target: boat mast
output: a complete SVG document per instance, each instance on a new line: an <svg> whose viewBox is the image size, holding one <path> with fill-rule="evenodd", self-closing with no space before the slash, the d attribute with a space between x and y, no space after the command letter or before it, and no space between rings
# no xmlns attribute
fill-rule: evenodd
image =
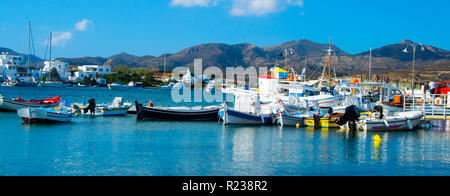
<svg viewBox="0 0 450 196"><path fill-rule="evenodd" d="M372 48L370 48L370 52L369 63L369 82L372 82L372 73L371 69L372 65Z"/></svg>
<svg viewBox="0 0 450 196"><path fill-rule="evenodd" d="M166 53L164 53L164 82L167 82L165 81L166 79Z"/></svg>
<svg viewBox="0 0 450 196"><path fill-rule="evenodd" d="M331 48L331 37L329 40L328 58L329 72L329 87L331 90L331 55L333 50Z"/></svg>
<svg viewBox="0 0 450 196"><path fill-rule="evenodd" d="M28 54L27 69L28 74L29 72L30 62L31 46L31 23L29 20L28 25Z"/></svg>
<svg viewBox="0 0 450 196"><path fill-rule="evenodd" d="M49 35L49 55L50 65L50 69L52 66L52 32L50 32Z"/></svg>

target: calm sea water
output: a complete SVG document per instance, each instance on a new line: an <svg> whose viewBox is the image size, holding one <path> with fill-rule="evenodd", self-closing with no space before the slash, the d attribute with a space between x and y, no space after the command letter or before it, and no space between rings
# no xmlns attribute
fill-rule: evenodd
<svg viewBox="0 0 450 196"><path fill-rule="evenodd" d="M403 132L377 133L358 133L354 134L335 131L303 129L288 127L281 128L277 126L258 126L254 127L238 126L225 127L214 122L137 122L135 116L117 117L99 117L95 118L77 117L69 124L47 125L28 125L22 123L15 113L0 113L0 175L182 175L254 175L258 176L279 175L435 175L450 175L450 123L445 121L433 121L434 129ZM83 102L83 95L87 99L93 97L100 102L110 102L115 96L121 96L130 101L139 100L146 103L149 98L159 105L179 105L171 102L170 91L160 90L111 90L99 88L0 88L0 93L7 97L21 97L27 99L37 99L61 95L66 100L73 102ZM383 139L381 145L375 146L372 137L378 133Z"/></svg>

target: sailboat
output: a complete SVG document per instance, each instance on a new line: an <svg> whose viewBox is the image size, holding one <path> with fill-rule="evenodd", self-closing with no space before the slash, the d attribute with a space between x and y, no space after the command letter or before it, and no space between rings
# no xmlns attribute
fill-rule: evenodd
<svg viewBox="0 0 450 196"><path fill-rule="evenodd" d="M30 67L31 59L30 59L32 48L33 46L33 52L34 50L34 44L32 47L32 38L31 23L29 20L28 27L28 59L27 61L26 68L20 67L18 67L17 73L19 76L16 80L12 85L12 86L17 87L37 87L37 83L35 83L35 81L31 73L30 72Z"/></svg>

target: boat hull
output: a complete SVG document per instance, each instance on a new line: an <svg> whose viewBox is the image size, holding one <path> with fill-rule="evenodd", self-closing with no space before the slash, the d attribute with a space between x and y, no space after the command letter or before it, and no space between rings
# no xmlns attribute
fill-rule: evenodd
<svg viewBox="0 0 450 196"><path fill-rule="evenodd" d="M178 111L148 107L142 107L138 109L137 116L137 120L162 120L185 121L216 121L217 119L219 108L209 110L199 111Z"/></svg>
<svg viewBox="0 0 450 196"><path fill-rule="evenodd" d="M297 126L298 123L301 127L306 126L305 121L306 118L304 117L293 116L284 114L278 114L276 117L277 121L276 119L277 124L285 126Z"/></svg>
<svg viewBox="0 0 450 196"><path fill-rule="evenodd" d="M25 108L31 107L32 108L50 108L55 107L59 105L59 101L58 103L48 104L39 104L31 103L19 102L3 98L0 97L0 111L4 111L15 112L20 109Z"/></svg>
<svg viewBox="0 0 450 196"><path fill-rule="evenodd" d="M109 109L101 108L97 108L95 109L95 113L91 114L92 113L81 113L81 115L86 116L122 116L126 115L129 110L132 107L125 107L121 108L113 108ZM83 110L84 110L84 108L80 109Z"/></svg>
<svg viewBox="0 0 450 196"><path fill-rule="evenodd" d="M272 124L272 116L270 115L252 114L241 112L232 109L228 109L226 110L222 110L220 115L224 121L226 125L257 125Z"/></svg>
<svg viewBox="0 0 450 196"><path fill-rule="evenodd" d="M331 119L322 117L316 126L316 120L315 122L314 118L310 118L306 119L306 123L307 127L314 127L330 129L340 129L341 127L341 126L337 124L335 119Z"/></svg>
<svg viewBox="0 0 450 196"><path fill-rule="evenodd" d="M19 117L26 123L30 124L37 123L65 123L70 122L73 116L71 113L66 113L50 112L45 109L39 108L22 108L24 109L19 109L17 112Z"/></svg>

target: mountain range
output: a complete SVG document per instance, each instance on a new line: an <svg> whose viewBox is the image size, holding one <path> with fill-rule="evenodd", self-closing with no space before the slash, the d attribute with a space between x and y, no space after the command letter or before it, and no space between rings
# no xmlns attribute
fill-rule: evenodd
<svg viewBox="0 0 450 196"><path fill-rule="evenodd" d="M276 63L283 67L292 67L299 69L305 66L305 61L309 70L314 70L325 63L325 58L327 54L328 44L324 44L302 39L304 40L292 41L268 47L260 47L247 43L232 45L218 43L202 44L187 48L173 54L166 54L167 71L180 66L192 66L194 58L203 58L203 67L214 66L222 68L240 66L246 67L253 66L258 67ZM406 69L412 67L412 49L410 46L413 42L409 40L405 40L398 43L385 46L372 50L372 69L377 70ZM70 65L103 64L114 66L123 65L134 67L148 68L154 70L163 70L164 55L158 56L137 56L125 53L121 53L107 58L99 57L59 58L59 60L69 62ZM369 66L369 51L364 52L357 54L349 54L338 47L332 44L333 56L332 61L333 67L336 71L341 72L367 70ZM418 69L441 64L445 64L450 62L450 51L428 45L424 45L424 50L422 51L419 45L416 54L416 66ZM0 52L8 50L12 54L15 52L6 48L0 48ZM408 46L410 51L406 54L403 50ZM285 49L293 51L292 56L289 51L286 56ZM281 52L285 55L280 56Z"/></svg>

